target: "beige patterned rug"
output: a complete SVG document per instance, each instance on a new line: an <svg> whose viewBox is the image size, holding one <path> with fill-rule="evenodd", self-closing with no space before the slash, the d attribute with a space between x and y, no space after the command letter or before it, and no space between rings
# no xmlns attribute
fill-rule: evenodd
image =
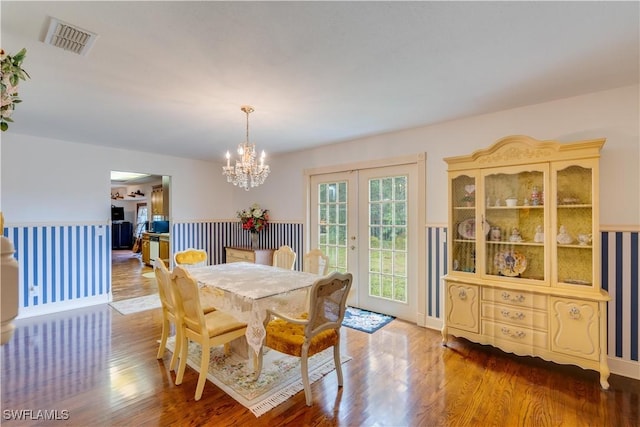
<svg viewBox="0 0 640 427"><path fill-rule="evenodd" d="M263 370L257 381L253 380L252 362L232 353L229 357L224 355L223 346L212 348L207 379L248 409L257 417L267 412L303 390L301 375L300 359L271 350L266 349L263 360ZM312 383L335 370L333 359L333 349L330 348L309 358L309 378ZM188 366L199 372L201 349L201 345L190 343L187 361ZM166 348L172 352L175 347L175 337L169 337ZM343 364L350 360L349 356L342 355L341 360Z"/></svg>
<svg viewBox="0 0 640 427"><path fill-rule="evenodd" d="M109 303L112 307L122 314L125 315L162 307L161 304L158 293L150 295L113 302Z"/></svg>

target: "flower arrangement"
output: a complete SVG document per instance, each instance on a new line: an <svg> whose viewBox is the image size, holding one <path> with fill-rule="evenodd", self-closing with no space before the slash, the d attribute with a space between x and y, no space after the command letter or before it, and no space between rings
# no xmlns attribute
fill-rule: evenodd
<svg viewBox="0 0 640 427"><path fill-rule="evenodd" d="M0 67L1 73L1 92L0 115L0 129L5 132L8 128L8 123L13 122L11 116L15 108L15 104L22 102L18 97L18 86L19 80L25 80L30 77L26 71L21 66L26 54L26 49L23 48L16 54L12 56L6 54L4 50L0 48L0 57L1 63Z"/></svg>
<svg viewBox="0 0 640 427"><path fill-rule="evenodd" d="M266 227L269 221L269 217L268 210L262 209L256 202L248 209L243 210L237 212L237 216L242 224L242 228L251 232L252 233L258 233Z"/></svg>

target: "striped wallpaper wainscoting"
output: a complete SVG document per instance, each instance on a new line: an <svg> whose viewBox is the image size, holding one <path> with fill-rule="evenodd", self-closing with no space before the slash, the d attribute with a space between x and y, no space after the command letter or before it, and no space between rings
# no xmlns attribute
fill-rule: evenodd
<svg viewBox="0 0 640 427"><path fill-rule="evenodd" d="M107 224L79 224L69 225L46 224L34 226L6 226L2 233L13 242L19 267L19 296L20 318L90 305L109 302L111 294L111 227ZM639 270L640 258L639 235L638 231L602 231L602 284L612 298L608 305L608 352L611 371L640 379L640 308ZM208 253L211 265L225 262L224 246L250 246L250 236L237 221L206 221L202 222L175 222L172 229L172 252L192 247L205 249ZM426 327L441 328L443 311L441 278L446 272L447 229L444 225L426 226L427 257L426 262ZM260 247L273 248L288 244L298 254L295 269L302 270L302 255L304 250L303 225L299 223L272 223L260 236ZM37 284L36 292L30 289Z"/></svg>
<svg viewBox="0 0 640 427"><path fill-rule="evenodd" d="M603 231L601 235L602 255L602 286L609 294L612 299L608 304L608 355L612 372L635 372L636 378L640 378L640 360L639 355L640 327L640 316L639 312L640 302L639 268L640 260L639 231Z"/></svg>
<svg viewBox="0 0 640 427"><path fill-rule="evenodd" d="M108 302L111 290L111 227L105 224L75 224L66 225L10 226L4 228L3 233L13 244L19 268L19 317L49 313L67 309Z"/></svg>
<svg viewBox="0 0 640 427"><path fill-rule="evenodd" d="M207 251L211 264L225 263L225 247L232 246L251 247L251 234L243 229L238 221L221 221L219 222L200 222L196 223L178 222L173 225L172 253L189 248L203 249ZM289 245L298 255L293 269L302 270L302 255L304 250L303 239L303 225L292 223L279 223L271 222L265 230L259 234L259 247L276 249L282 245Z"/></svg>
<svg viewBox="0 0 640 427"><path fill-rule="evenodd" d="M426 229L427 258L426 263L426 292L427 296L426 317L426 326L437 329L442 327L441 315L443 307L442 294L442 284L441 277L446 274L447 268L447 226L428 226Z"/></svg>

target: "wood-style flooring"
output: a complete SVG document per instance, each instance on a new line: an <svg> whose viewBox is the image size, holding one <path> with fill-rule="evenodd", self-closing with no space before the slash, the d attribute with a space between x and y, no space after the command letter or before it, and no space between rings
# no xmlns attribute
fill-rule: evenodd
<svg viewBox="0 0 640 427"><path fill-rule="evenodd" d="M563 366L533 358L514 356L489 347L454 338L448 347L442 347L440 332L396 320L372 335L342 327L342 351L354 358L343 365L344 387L339 390L334 372L312 384L314 406L307 408L303 391L259 418L207 381L201 401L193 401L197 375L188 367L182 385L174 385L175 373L168 371L169 353L161 360L156 359L161 317L159 309L124 316L106 304L87 308L20 320L14 337L1 351L1 378L2 426L58 425L95 426L468 426L640 426L640 381L614 375L610 379L610 391L600 390L598 373L570 366ZM153 281L140 276L151 268L142 266L138 257L129 254L114 255L113 282L114 300L156 292ZM58 421L45 422L37 418L45 413L58 416ZM19 415L28 419L14 420Z"/></svg>

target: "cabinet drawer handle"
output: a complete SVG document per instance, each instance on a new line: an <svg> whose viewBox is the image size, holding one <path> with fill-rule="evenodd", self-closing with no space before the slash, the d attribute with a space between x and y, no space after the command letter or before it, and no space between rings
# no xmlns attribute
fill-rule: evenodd
<svg viewBox="0 0 640 427"><path fill-rule="evenodd" d="M577 320L581 318L581 315L580 311L578 307L573 306L569 311L569 315L572 319Z"/></svg>
<svg viewBox="0 0 640 427"><path fill-rule="evenodd" d="M519 294L513 297L507 292L503 292L502 295L502 299L507 301L518 302L524 302L525 298L525 296L521 294Z"/></svg>
<svg viewBox="0 0 640 427"><path fill-rule="evenodd" d="M460 289L458 295L458 296L460 300L466 300L467 298L467 294L465 290L466 289Z"/></svg>
<svg viewBox="0 0 640 427"><path fill-rule="evenodd" d="M525 337L526 335L526 333L522 331L517 331L513 333L507 328L506 327L502 327L501 330L503 334L509 336L513 338L517 338L521 339Z"/></svg>
<svg viewBox="0 0 640 427"><path fill-rule="evenodd" d="M508 310L502 309L501 312L502 316L506 318L518 320L523 320L525 316L525 314L521 312L516 312L512 315Z"/></svg>

